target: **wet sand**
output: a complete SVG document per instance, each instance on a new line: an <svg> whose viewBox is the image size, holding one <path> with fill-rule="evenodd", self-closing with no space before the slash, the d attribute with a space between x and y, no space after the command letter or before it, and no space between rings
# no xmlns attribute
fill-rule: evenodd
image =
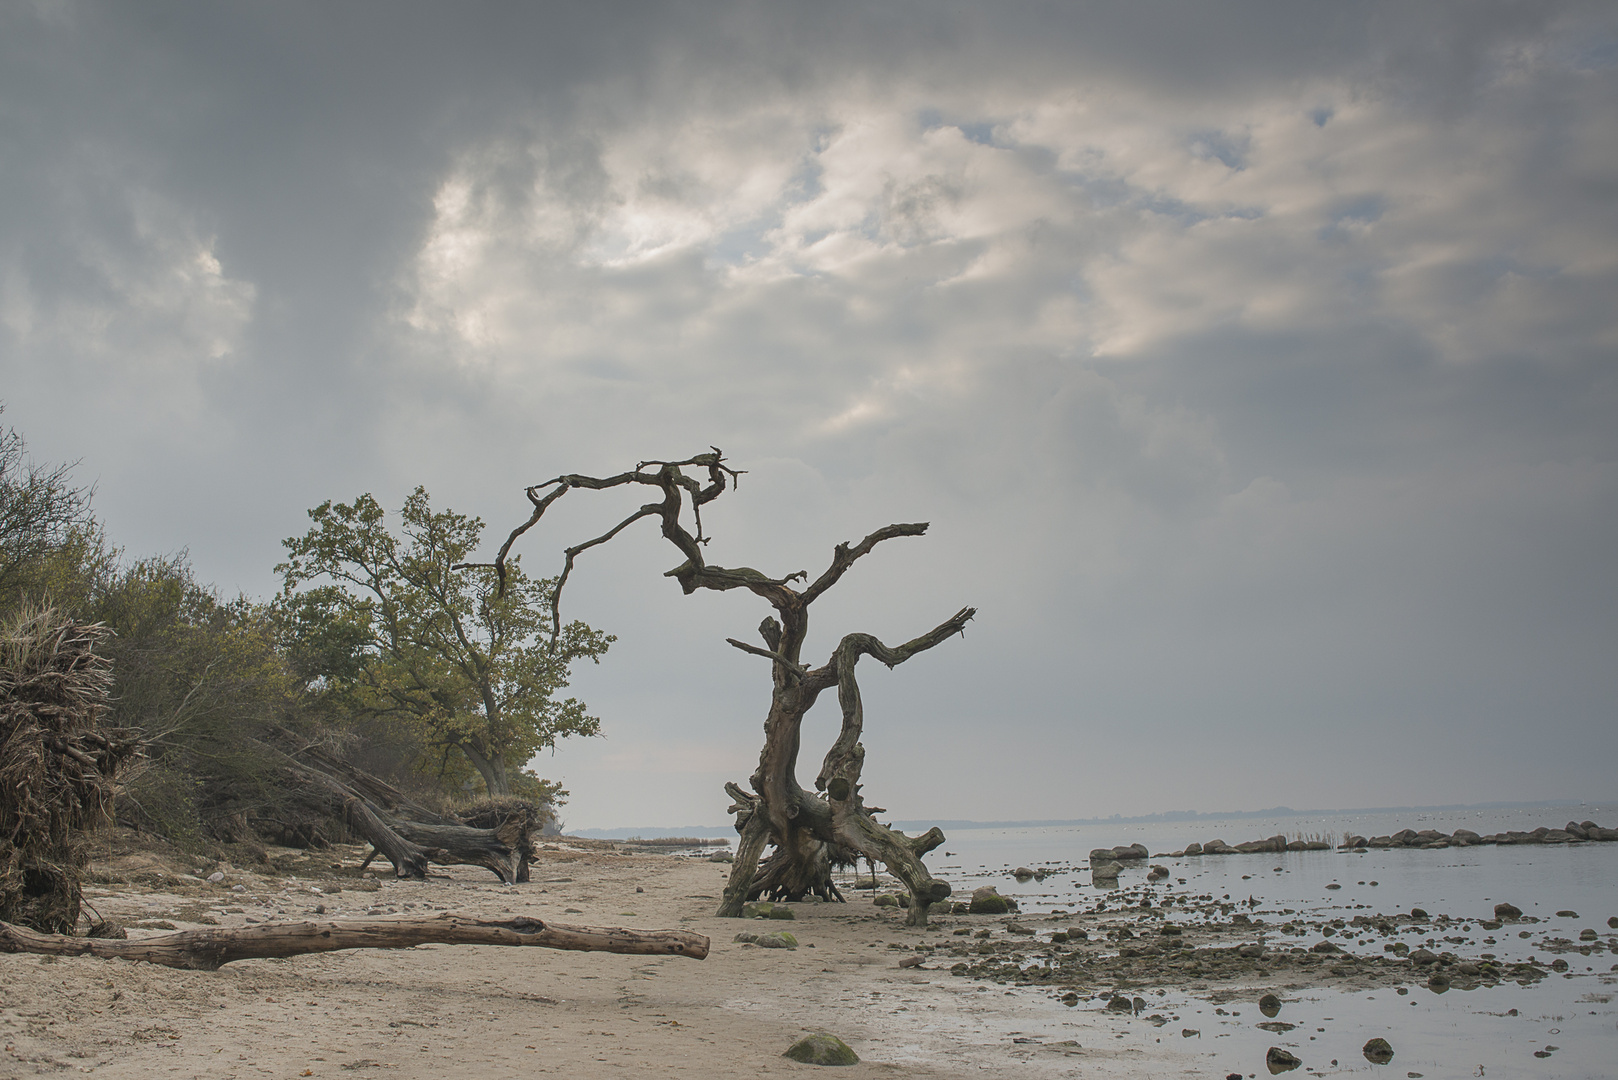
<svg viewBox="0 0 1618 1080"><path fill-rule="evenodd" d="M688 929L714 939L707 961L440 945L237 962L211 974L84 958L0 957L0 1077L77 1071L108 1077L444 1076L611 1075L737 1076L797 1074L816 1069L780 1057L805 1032L827 1030L845 1039L864 1059L843 1076L955 1077L1015 1070L1024 1075L1205 1076L1217 1002L1243 1003L1272 988L1292 1002L1321 987L1388 992L1418 976L1398 958L1346 964L1329 955L1277 964L1202 961L1189 973L1179 954L1126 957L1115 930L1140 923L1141 912L939 917L925 931L902 926L903 913L858 899L849 904L798 904L793 922L743 922L712 917L729 866L675 855L621 853L596 845L545 851L528 886L504 887L479 868L451 868L427 883L364 879L330 869L331 852L271 877L233 872L217 885L181 877L135 855L102 870L128 882L93 886L88 898L101 915L129 924L131 936L195 927L308 917L321 905L326 917L454 911L489 916L521 914L583 924ZM1186 929L1181 941L1208 959L1236 946L1245 933L1221 920L1221 925ZM739 931L791 929L799 949L764 949L731 941ZM1091 971L1076 1002L1073 981L1042 972L1039 957L1057 954ZM1084 928L1094 942L1053 945L1050 935ZM1145 1007L1111 1012L1105 1003L1124 990ZM1243 1072L1263 1070L1260 1054Z"/></svg>

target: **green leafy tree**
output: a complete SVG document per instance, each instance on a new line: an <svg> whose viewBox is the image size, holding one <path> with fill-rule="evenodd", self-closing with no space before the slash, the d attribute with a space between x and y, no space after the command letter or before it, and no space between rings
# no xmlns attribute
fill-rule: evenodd
<svg viewBox="0 0 1618 1080"><path fill-rule="evenodd" d="M195 843L209 833L218 838L250 839L249 818L267 827L281 817L287 794L278 782L278 756L262 742L271 729L305 726L298 710L298 685L277 647L271 611L242 597L227 601L196 580L183 554L141 560L107 573L98 584L86 610L113 631L103 650L113 662L115 720L141 731L146 756L125 779L119 807L120 819L183 843Z"/></svg>
<svg viewBox="0 0 1618 1080"><path fill-rule="evenodd" d="M90 491L70 483L71 465L45 465L30 459L24 438L13 429L0 427L0 606L13 607L26 596L40 597L49 594L54 602L65 592L76 595L84 590L73 587L101 572L107 560L105 545L90 508Z"/></svg>
<svg viewBox="0 0 1618 1080"><path fill-rule="evenodd" d="M280 602L291 659L309 687L355 709L414 725L425 746L446 756L458 753L482 778L490 795L507 795L523 782L522 767L532 756L565 737L598 735L600 724L577 699L555 696L568 686L571 664L585 658L598 662L614 638L575 620L552 633L550 615L555 579L529 579L518 566L508 567L503 593L492 567L465 566L481 537L483 521L447 510L434 513L425 490L418 487L405 503L398 536L389 530L382 507L369 493L346 505L329 501L309 512L314 525L305 536L285 540L290 559L276 568L285 582Z"/></svg>

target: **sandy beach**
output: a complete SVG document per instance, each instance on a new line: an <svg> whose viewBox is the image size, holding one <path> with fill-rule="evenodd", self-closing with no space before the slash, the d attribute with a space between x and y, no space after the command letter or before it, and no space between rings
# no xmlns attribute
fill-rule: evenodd
<svg viewBox="0 0 1618 1080"><path fill-rule="evenodd" d="M1075 1064L1105 1065L1108 1076L1179 1075L1151 1050L1163 1032L1130 1020L1062 1007L1045 988L1012 989L950 974L948 959L901 969L917 947L958 942L961 926L1000 931L1003 918L943 917L927 930L905 928L899 912L862 903L797 905L793 922L723 920L712 915L729 866L700 859L620 853L600 844L593 850L546 849L529 885L506 888L477 868L437 868L446 876L420 883L334 874L332 852L317 853L304 871L273 876L233 871L217 884L179 878L149 854L126 855L97 865L102 876L127 881L91 887L87 898L103 916L126 924L132 937L194 927L325 916L452 911L486 915L521 913L582 924L687 929L714 939L705 961L525 949L435 946L236 962L212 973L94 959L0 955L0 1076L31 1076L73 1071L108 1077L274 1077L380 1075L404 1077L659 1074L700 1077L814 1072L780 1055L805 1032L825 1030L843 1037L864 1059L836 1076L977 1076L1015 1065L1023 1074L1072 1073ZM801 947L769 950L731 941L739 931L790 928Z"/></svg>

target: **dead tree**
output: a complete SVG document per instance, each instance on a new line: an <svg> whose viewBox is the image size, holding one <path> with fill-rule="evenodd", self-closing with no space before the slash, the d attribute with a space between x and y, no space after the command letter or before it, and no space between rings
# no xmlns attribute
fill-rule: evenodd
<svg viewBox="0 0 1618 1080"><path fill-rule="evenodd" d="M0 953L26 953L138 960L175 968L211 971L239 959L276 958L357 948L408 948L427 943L544 947L578 951L599 951L637 955L707 957L710 943L708 937L682 930L642 930L564 925L521 916L503 920L485 920L447 913L433 917L299 922L181 932L146 938L124 940L38 933L0 921Z"/></svg>
<svg viewBox="0 0 1618 1080"><path fill-rule="evenodd" d="M580 553L605 543L641 518L658 518L663 535L685 558L665 575L676 579L684 591L745 589L766 600L776 612L759 626L763 646L728 639L731 645L771 662L773 689L759 765L750 779L751 792L729 783L740 840L719 916L740 916L744 902L762 895L795 900L812 893L827 899L841 899L830 876L833 863L848 864L860 855L885 865L911 892L908 923L924 927L929 906L949 896L951 886L930 876L921 856L944 841L938 829L911 838L874 820L880 808L866 806L861 791L863 713L856 675L857 661L868 655L891 668L961 632L976 610L966 607L922 636L892 647L867 634L846 635L823 665L807 666L801 656L811 604L835 585L854 564L884 540L924 535L927 523L893 524L875 531L856 544L837 544L829 567L811 583L805 570L774 579L754 569L714 567L705 560L701 510L738 477L717 448L684 461L642 461L631 471L604 478L568 474L526 489L532 509L529 519L512 531L492 564L503 583L511 547L567 491L638 485L658 490L662 498L646 504L601 535L567 549L552 605L552 637L560 636L560 596ZM815 792L804 790L796 778L801 722L821 693L836 687L843 724L815 779ZM707 472L706 483L684 473L685 467ZM771 843L776 851L760 866L760 858ZM681 521L689 503L692 530Z"/></svg>

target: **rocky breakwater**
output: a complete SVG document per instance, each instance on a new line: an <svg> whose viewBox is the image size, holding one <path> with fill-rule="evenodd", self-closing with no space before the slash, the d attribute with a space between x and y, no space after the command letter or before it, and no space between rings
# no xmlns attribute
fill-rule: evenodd
<svg viewBox="0 0 1618 1080"><path fill-rule="evenodd" d="M1415 848L1438 849L1488 844L1502 845L1521 844L1576 844L1589 842L1618 841L1618 829L1601 827L1591 820L1580 823L1569 822L1561 829L1542 827L1529 831L1510 831L1491 834L1480 834L1463 828L1448 834L1435 830L1401 830L1390 835L1373 837L1348 835L1338 849L1362 851L1376 848Z"/></svg>
<svg viewBox="0 0 1618 1080"><path fill-rule="evenodd" d="M1284 835L1278 834L1268 838L1230 845L1220 839L1214 839L1204 843L1191 843L1182 850L1167 853L1166 857L1178 858L1195 856L1258 853L1276 853L1290 851L1304 851L1331 850L1331 844L1325 841L1297 839L1289 841Z"/></svg>

